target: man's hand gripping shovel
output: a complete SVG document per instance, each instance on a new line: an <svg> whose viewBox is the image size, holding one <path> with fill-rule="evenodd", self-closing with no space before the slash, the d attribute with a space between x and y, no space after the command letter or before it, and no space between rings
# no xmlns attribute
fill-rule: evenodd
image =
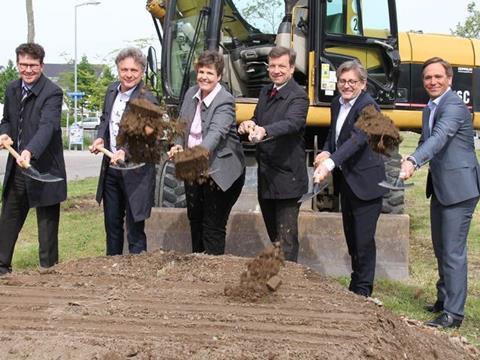
<svg viewBox="0 0 480 360"><path fill-rule="evenodd" d="M27 161L22 161L19 163L17 162L17 164L21 170L23 174L37 181L44 182L55 182L62 181L64 178L57 177L52 175L48 173L41 173L36 169ZM20 158L20 154L12 148L13 142L10 137L2 139L2 144L17 161Z"/></svg>
<svg viewBox="0 0 480 360"><path fill-rule="evenodd" d="M126 171L136 169L144 166L146 164L144 163L133 163L127 162L121 159L117 159L117 160L113 162L110 166L112 168L117 170ZM94 150L101 152L109 158L114 160L114 155L112 152L100 145L94 146L96 147L90 146L89 148L91 151Z"/></svg>

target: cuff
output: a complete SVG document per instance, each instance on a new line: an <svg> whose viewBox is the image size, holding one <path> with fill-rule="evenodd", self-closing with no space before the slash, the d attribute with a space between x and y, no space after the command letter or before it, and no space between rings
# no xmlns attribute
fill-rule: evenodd
<svg viewBox="0 0 480 360"><path fill-rule="evenodd" d="M327 159L323 161L325 162L323 162L327 168L330 172L335 168L335 164L333 160L330 158Z"/></svg>
<svg viewBox="0 0 480 360"><path fill-rule="evenodd" d="M420 167L417 162L415 158L412 156L408 156L406 159L406 160L411 162L416 170L420 168Z"/></svg>

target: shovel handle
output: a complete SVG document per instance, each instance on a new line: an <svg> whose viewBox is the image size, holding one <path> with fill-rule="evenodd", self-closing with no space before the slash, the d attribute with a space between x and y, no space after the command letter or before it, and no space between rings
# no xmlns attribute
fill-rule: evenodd
<svg viewBox="0 0 480 360"><path fill-rule="evenodd" d="M20 156L19 153L14 149L10 145L14 143L13 142L7 143L9 142L4 142L3 145L16 160L21 157ZM20 166L26 169L28 169L31 165L25 161L22 161Z"/></svg>
<svg viewBox="0 0 480 360"><path fill-rule="evenodd" d="M113 158L114 154L110 151L102 146L97 146L96 149L104 154L111 159ZM117 164L120 166L125 166L125 162L122 160L120 159L116 161L116 165Z"/></svg>

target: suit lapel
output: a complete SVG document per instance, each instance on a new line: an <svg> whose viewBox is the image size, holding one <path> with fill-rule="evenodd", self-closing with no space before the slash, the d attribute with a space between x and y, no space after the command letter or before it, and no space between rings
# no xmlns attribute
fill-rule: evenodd
<svg viewBox="0 0 480 360"><path fill-rule="evenodd" d="M348 136L355 121L355 115L356 115L358 111L356 110L360 108L363 108L363 102L362 100L365 93L366 92L362 92L358 97L353 105L350 110L342 126L338 139L338 143L343 143L346 135ZM338 118L338 114L337 112L337 116Z"/></svg>

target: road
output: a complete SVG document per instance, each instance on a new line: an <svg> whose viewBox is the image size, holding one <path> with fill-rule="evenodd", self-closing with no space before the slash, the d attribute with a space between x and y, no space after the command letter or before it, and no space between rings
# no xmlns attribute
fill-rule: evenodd
<svg viewBox="0 0 480 360"><path fill-rule="evenodd" d="M99 155L93 155L87 151L81 151L65 150L64 152L68 181L83 179L89 177L94 177L99 175L101 161L103 156ZM4 175L8 152L3 149L0 153L0 180L3 185Z"/></svg>

